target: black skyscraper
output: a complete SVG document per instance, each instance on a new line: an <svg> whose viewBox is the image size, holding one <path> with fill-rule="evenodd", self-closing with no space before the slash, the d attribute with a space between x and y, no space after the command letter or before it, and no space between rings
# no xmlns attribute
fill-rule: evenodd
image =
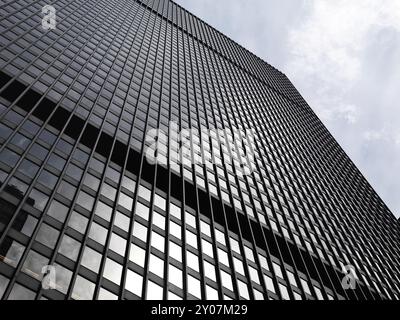
<svg viewBox="0 0 400 320"><path fill-rule="evenodd" d="M49 28L48 10L41 11L48 1L36 0L7 0L0 3L0 299L373 299L398 299L400 291L400 228L399 223L297 91L285 75L171 1L109 0L54 0L55 24ZM190 153L173 155L171 127L187 132L186 146ZM54 268L57 285L52 290L41 286L45 271ZM236 129L244 131L246 137L240 141L234 133ZM147 156L149 149L157 157L155 162ZM179 134L181 141L175 142L178 149L185 143ZM238 160L233 150L242 151Z"/></svg>

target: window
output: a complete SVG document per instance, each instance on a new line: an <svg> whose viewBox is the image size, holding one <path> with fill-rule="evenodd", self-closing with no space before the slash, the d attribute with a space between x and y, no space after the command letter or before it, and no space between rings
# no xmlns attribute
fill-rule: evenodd
<svg viewBox="0 0 400 320"><path fill-rule="evenodd" d="M169 244L169 253L170 257L171 257L180 262L182 262L182 252L181 247L174 243L175 242L170 241Z"/></svg>
<svg viewBox="0 0 400 320"><path fill-rule="evenodd" d="M118 296L103 288L100 288L98 298L98 300L118 300Z"/></svg>
<svg viewBox="0 0 400 320"><path fill-rule="evenodd" d="M149 269L149 271L157 275L161 278L163 278L164 267L164 263L163 260L152 254L150 254Z"/></svg>
<svg viewBox="0 0 400 320"><path fill-rule="evenodd" d="M159 300L163 299L163 288L160 286L151 281L148 281L147 291L146 298L148 300Z"/></svg>
<svg viewBox="0 0 400 320"><path fill-rule="evenodd" d="M134 244L131 244L130 251L129 259L133 262L142 267L144 267L145 259L146 255L146 251L138 246Z"/></svg>
<svg viewBox="0 0 400 320"><path fill-rule="evenodd" d="M119 285L121 279L122 271L122 266L113 260L109 258L107 258L104 269L103 276L109 280Z"/></svg>
<svg viewBox="0 0 400 320"><path fill-rule="evenodd" d="M248 300L250 298L249 295L248 289L246 284L240 280L239 279L237 280L238 284L238 288L240 296Z"/></svg>
<svg viewBox="0 0 400 320"><path fill-rule="evenodd" d="M110 242L109 247L112 250L122 256L125 256L126 240L114 233L112 233Z"/></svg>
<svg viewBox="0 0 400 320"><path fill-rule="evenodd" d="M121 192L119 196L118 204L122 206L128 210L130 211L132 208L133 203L133 199L130 197Z"/></svg>
<svg viewBox="0 0 400 320"><path fill-rule="evenodd" d="M110 221L111 219L112 212L112 208L104 203L104 202L99 201L95 210L96 215L97 215L107 221Z"/></svg>
<svg viewBox="0 0 400 320"><path fill-rule="evenodd" d="M183 288L183 282L182 271L174 266L170 264L169 263L169 267L168 274L169 282L178 287L179 288Z"/></svg>
<svg viewBox="0 0 400 320"><path fill-rule="evenodd" d="M114 225L127 232L128 232L129 228L130 220L127 216L117 211L114 220Z"/></svg>
<svg viewBox="0 0 400 320"><path fill-rule="evenodd" d="M79 275L78 275L76 279L76 280L72 294L72 298L76 300L91 300L93 297L94 290L95 288L95 284Z"/></svg>
<svg viewBox="0 0 400 320"><path fill-rule="evenodd" d="M93 239L94 240L103 245L105 244L107 235L107 229L94 222L93 221L89 234L89 238Z"/></svg>
<svg viewBox="0 0 400 320"><path fill-rule="evenodd" d="M232 291L233 291L233 287L231 275L222 270L221 269L221 273L222 285L226 288Z"/></svg>
<svg viewBox="0 0 400 320"><path fill-rule="evenodd" d="M81 206L89 211L91 211L93 207L94 202L94 198L85 192L81 191L80 192L76 202Z"/></svg>
<svg viewBox="0 0 400 320"><path fill-rule="evenodd" d="M15 283L12 289L8 298L8 300L34 300L35 296L36 296L35 292L32 291L21 285L17 283Z"/></svg>
<svg viewBox="0 0 400 320"><path fill-rule="evenodd" d="M102 257L101 254L94 250L89 247L85 247L85 249L82 258L81 265L96 273L98 273Z"/></svg>
<svg viewBox="0 0 400 320"><path fill-rule="evenodd" d="M127 271L125 287L126 289L141 298L142 292L143 279L142 276L128 269Z"/></svg>
<svg viewBox="0 0 400 320"><path fill-rule="evenodd" d="M269 276L264 274L264 278L266 286L268 290L274 293L276 293L272 278Z"/></svg>
<svg viewBox="0 0 400 320"><path fill-rule="evenodd" d="M305 279L300 278L300 281L304 291L305 292L309 295L311 295L310 289L308 285L307 281L303 280Z"/></svg>
<svg viewBox="0 0 400 320"><path fill-rule="evenodd" d="M135 214L139 215L141 217L146 220L150 219L149 218L149 208L141 203L139 202L137 202L135 210Z"/></svg>
<svg viewBox="0 0 400 320"><path fill-rule="evenodd" d="M42 268L48 264L49 259L32 250L30 250L25 261L22 269L24 272L40 281L43 277L42 270Z"/></svg>
<svg viewBox="0 0 400 320"><path fill-rule="evenodd" d="M56 243L59 233L60 232L51 227L47 224L46 223L42 223L39 230L37 235L36 238L37 241L53 249Z"/></svg>
<svg viewBox="0 0 400 320"><path fill-rule="evenodd" d="M219 299L218 295L218 291L217 290L213 288L208 285L206 285L206 294L207 300L217 300Z"/></svg>
<svg viewBox="0 0 400 320"><path fill-rule="evenodd" d="M0 274L0 299L2 299L2 297L5 291L9 281L9 279Z"/></svg>
<svg viewBox="0 0 400 320"><path fill-rule="evenodd" d="M197 298L201 299L201 295L200 282L199 280L190 275L188 275L187 280L188 292Z"/></svg>
<svg viewBox="0 0 400 320"><path fill-rule="evenodd" d="M136 221L134 224L132 234L135 237L145 242L147 241L147 227L143 226L143 225Z"/></svg>
<svg viewBox="0 0 400 320"><path fill-rule="evenodd" d="M63 239L62 239L60 247L59 252L68 258L74 261L76 261L77 257L78 257L79 251L81 245L79 242L72 238L67 235L64 235Z"/></svg>
<svg viewBox="0 0 400 320"><path fill-rule="evenodd" d="M64 222L66 218L68 212L68 208L66 206L55 200L53 200L48 210L47 214L51 216L61 222Z"/></svg>
<svg viewBox="0 0 400 320"><path fill-rule="evenodd" d="M73 211L70 218L68 225L69 226L82 234L85 233L86 228L88 223L88 219L75 211Z"/></svg>
<svg viewBox="0 0 400 320"><path fill-rule="evenodd" d="M161 251L162 252L165 250L164 245L164 237L160 235L154 231L152 231L151 242L151 246Z"/></svg>

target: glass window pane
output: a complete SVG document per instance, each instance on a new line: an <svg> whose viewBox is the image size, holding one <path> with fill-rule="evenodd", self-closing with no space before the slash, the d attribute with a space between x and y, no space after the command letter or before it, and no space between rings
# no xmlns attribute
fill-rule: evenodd
<svg viewBox="0 0 400 320"><path fill-rule="evenodd" d="M76 300L92 300L93 298L94 291L95 287L95 284L79 275L77 277L71 297Z"/></svg>
<svg viewBox="0 0 400 320"><path fill-rule="evenodd" d="M81 265L91 270L96 273L98 273L102 257L101 254L94 250L89 247L86 247L83 254L82 258Z"/></svg>
<svg viewBox="0 0 400 320"><path fill-rule="evenodd" d="M143 279L142 276L128 269L127 272L126 279L125 288L134 294L135 294L141 298L142 292Z"/></svg>
<svg viewBox="0 0 400 320"><path fill-rule="evenodd" d="M107 258L106 263L104 269L103 276L109 280L119 285L121 279L122 271L122 266L113 260Z"/></svg>

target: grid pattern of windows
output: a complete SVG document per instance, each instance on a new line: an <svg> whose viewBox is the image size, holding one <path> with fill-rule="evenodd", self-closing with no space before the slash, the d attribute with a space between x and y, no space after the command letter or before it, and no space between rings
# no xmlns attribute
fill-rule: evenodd
<svg viewBox="0 0 400 320"><path fill-rule="evenodd" d="M274 68L171 1L151 0L54 0L57 16L56 30L44 30L41 25L43 0L15 0L1 5L0 70L0 298L9 299L398 299L400 291L400 231L398 222L286 77ZM192 128L189 154L181 155L181 161L149 164L145 157L147 131L157 128L167 131L171 120L181 129ZM209 136L202 133L204 129L255 128L254 171L244 176L237 173L237 165L230 155L234 141L227 131L215 130ZM357 283L356 290L344 290L341 284L346 264L354 266ZM56 290L47 290L40 285L48 266L56 269ZM160 158L171 159L170 137L158 139ZM198 148L199 142L222 146L208 149ZM195 156L205 160L200 164L193 162Z"/></svg>

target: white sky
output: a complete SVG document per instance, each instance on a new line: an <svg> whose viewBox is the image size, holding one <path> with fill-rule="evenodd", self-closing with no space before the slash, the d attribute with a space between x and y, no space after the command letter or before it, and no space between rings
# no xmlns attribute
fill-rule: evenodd
<svg viewBox="0 0 400 320"><path fill-rule="evenodd" d="M181 5L286 74L331 132L343 148L395 215L400 217L400 105L400 0L208 0L175 0Z"/></svg>

